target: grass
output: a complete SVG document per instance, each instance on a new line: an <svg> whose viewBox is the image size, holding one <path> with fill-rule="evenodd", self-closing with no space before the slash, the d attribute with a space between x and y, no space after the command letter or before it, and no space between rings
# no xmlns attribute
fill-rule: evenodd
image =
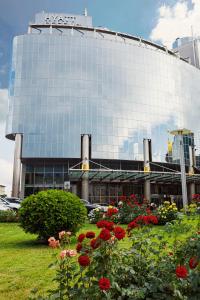
<svg viewBox="0 0 200 300"><path fill-rule="evenodd" d="M53 260L52 259L53 250L44 245L38 244L36 242L36 236L32 234L26 234L16 223L0 223L0 279L0 299L5 300L10 299L15 300L21 300L28 299L31 290L35 288L39 289L40 293L44 293L53 286L52 280L55 271L53 269L49 269L48 266ZM183 227L185 226L179 227L179 237L183 240L193 232L197 223L197 219L188 218L183 220L183 224L187 224L190 226ZM152 230L155 232L165 236L166 240L173 241L174 237L173 231L170 233L165 231L165 226L154 226ZM81 231L82 232L89 230L98 231L95 225L86 224ZM120 247L128 248L131 244L130 240L127 238L120 242ZM74 238L71 248L75 248L76 242Z"/></svg>

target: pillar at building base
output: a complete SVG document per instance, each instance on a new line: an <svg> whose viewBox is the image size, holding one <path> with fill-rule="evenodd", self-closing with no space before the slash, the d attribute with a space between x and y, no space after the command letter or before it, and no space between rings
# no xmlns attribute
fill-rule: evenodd
<svg viewBox="0 0 200 300"><path fill-rule="evenodd" d="M81 140L82 151L81 155L82 161L82 169L84 173L83 172L82 178L82 182L81 197L82 199L89 200L89 172L88 174L89 168L89 135L87 134L83 134Z"/></svg>
<svg viewBox="0 0 200 300"><path fill-rule="evenodd" d="M89 200L89 183L88 176L85 176L88 174L84 174L82 178L82 182L81 197L82 199Z"/></svg>
<svg viewBox="0 0 200 300"><path fill-rule="evenodd" d="M145 180L144 183L144 196L145 200L147 200L150 204L151 200L151 185L150 180Z"/></svg>
<svg viewBox="0 0 200 300"><path fill-rule="evenodd" d="M191 202L193 198L194 193L195 195L195 184L196 183L193 182L189 183L189 199L191 204Z"/></svg>
<svg viewBox="0 0 200 300"><path fill-rule="evenodd" d="M22 135L20 134L16 134L15 137L15 144L14 157L13 174L12 191L12 197L19 197L20 189L20 185L21 167L21 151L22 139Z"/></svg>
<svg viewBox="0 0 200 300"><path fill-rule="evenodd" d="M71 192L76 195L77 195L77 185L76 184L72 184L71 188Z"/></svg>
<svg viewBox="0 0 200 300"><path fill-rule="evenodd" d="M23 199L24 199L25 185L25 178L26 170L26 166L23 162L21 170L21 181L20 194L20 198Z"/></svg>

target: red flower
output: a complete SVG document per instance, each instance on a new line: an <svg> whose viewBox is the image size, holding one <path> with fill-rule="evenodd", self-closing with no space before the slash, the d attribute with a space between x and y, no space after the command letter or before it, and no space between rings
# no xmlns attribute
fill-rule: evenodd
<svg viewBox="0 0 200 300"><path fill-rule="evenodd" d="M109 230L104 228L103 228L100 233L99 237L103 240L106 241L110 239L111 235Z"/></svg>
<svg viewBox="0 0 200 300"><path fill-rule="evenodd" d="M125 237L125 233L126 234L124 229L119 226L116 226L114 230L115 237L119 240L123 239Z"/></svg>
<svg viewBox="0 0 200 300"><path fill-rule="evenodd" d="M79 255L78 261L81 266L88 266L90 263L90 258L86 255L81 255L80 257Z"/></svg>
<svg viewBox="0 0 200 300"><path fill-rule="evenodd" d="M128 230L130 230L139 226L138 225L135 221L133 221L129 223L128 226Z"/></svg>
<svg viewBox="0 0 200 300"><path fill-rule="evenodd" d="M142 216L142 220L144 224L148 225L150 222L149 216Z"/></svg>
<svg viewBox="0 0 200 300"><path fill-rule="evenodd" d="M125 201L126 200L126 196L123 195L119 197L120 202L121 201Z"/></svg>
<svg viewBox="0 0 200 300"><path fill-rule="evenodd" d="M84 240L85 236L85 234L80 234L78 237L78 242L80 242L80 243Z"/></svg>
<svg viewBox="0 0 200 300"><path fill-rule="evenodd" d="M80 243L78 243L76 247L77 252L81 252L80 251L82 248L82 244Z"/></svg>
<svg viewBox="0 0 200 300"><path fill-rule="evenodd" d="M106 290L110 289L110 280L108 278L102 277L101 279L100 277L99 284L99 288L102 290Z"/></svg>
<svg viewBox="0 0 200 300"><path fill-rule="evenodd" d="M114 223L109 221L103 220L101 220L96 223L96 224L98 228L105 228L111 231L112 230L113 230Z"/></svg>
<svg viewBox="0 0 200 300"><path fill-rule="evenodd" d="M96 238L94 239L92 239L90 243L90 245L93 249L97 249L100 245L100 243L98 239Z"/></svg>
<svg viewBox="0 0 200 300"><path fill-rule="evenodd" d="M118 213L118 209L116 208L108 208L107 212L106 213L107 216L110 217L113 215Z"/></svg>
<svg viewBox="0 0 200 300"><path fill-rule="evenodd" d="M147 207L146 212L149 216L151 214L151 210L148 208Z"/></svg>
<svg viewBox="0 0 200 300"><path fill-rule="evenodd" d="M86 233L86 237L90 239L94 238L95 237L95 233L91 231L89 231Z"/></svg>
<svg viewBox="0 0 200 300"><path fill-rule="evenodd" d="M110 231L112 231L114 226L114 223L109 221L106 221L105 228L109 230Z"/></svg>
<svg viewBox="0 0 200 300"><path fill-rule="evenodd" d="M131 194L130 197L132 199L136 199L136 195L135 194Z"/></svg>
<svg viewBox="0 0 200 300"><path fill-rule="evenodd" d="M105 228L106 226L107 221L105 220L101 220L97 222L96 225L98 228Z"/></svg>
<svg viewBox="0 0 200 300"><path fill-rule="evenodd" d="M150 222L154 224L158 224L158 218L156 216L152 215L150 215L149 218Z"/></svg>
<svg viewBox="0 0 200 300"><path fill-rule="evenodd" d="M185 266L182 266L180 265L176 267L176 276L179 278L186 278L188 274L188 272Z"/></svg>
<svg viewBox="0 0 200 300"><path fill-rule="evenodd" d="M190 257L189 264L190 269L195 269L199 262L198 263L197 257L192 257L191 259Z"/></svg>

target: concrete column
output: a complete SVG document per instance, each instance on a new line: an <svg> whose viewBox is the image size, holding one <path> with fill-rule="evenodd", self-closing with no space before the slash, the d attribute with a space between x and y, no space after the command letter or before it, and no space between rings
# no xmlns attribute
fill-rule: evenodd
<svg viewBox="0 0 200 300"><path fill-rule="evenodd" d="M76 195L77 195L77 184L73 184L71 185L72 189L72 193Z"/></svg>
<svg viewBox="0 0 200 300"><path fill-rule="evenodd" d="M189 183L189 197L190 203L192 200L192 195L196 194L195 193L195 184L196 183L193 182Z"/></svg>
<svg viewBox="0 0 200 300"><path fill-rule="evenodd" d="M26 166L23 162L21 170L21 183L20 194L20 198L23 199L24 199L25 185L25 178L26 170Z"/></svg>
<svg viewBox="0 0 200 300"><path fill-rule="evenodd" d="M151 187L150 180L145 180L144 183L144 197L149 203L151 199Z"/></svg>
<svg viewBox="0 0 200 300"><path fill-rule="evenodd" d="M144 171L145 173L149 173L150 171L150 156L149 158L150 148L149 150L150 140L148 139L144 139L143 142L143 146L144 162ZM144 198L148 201L150 202L151 200L151 189L150 180L146 179L144 182Z"/></svg>
<svg viewBox="0 0 200 300"><path fill-rule="evenodd" d="M20 134L16 134L15 137L15 144L14 157L13 174L12 191L12 197L19 197L20 188L20 184L21 166L21 153L22 139L22 135Z"/></svg>
<svg viewBox="0 0 200 300"><path fill-rule="evenodd" d="M194 174L195 158L194 160L195 155L194 152L194 148L191 146L189 146L189 175L192 177ZM192 200L192 195L195 194L195 184L194 182L190 182L189 185L189 199L191 203Z"/></svg>
<svg viewBox="0 0 200 300"><path fill-rule="evenodd" d="M87 200L89 199L89 177L88 173L89 169L89 135L85 134L82 137L82 156L81 154L82 160L82 169L84 172L82 178L82 185L81 194L81 198Z"/></svg>

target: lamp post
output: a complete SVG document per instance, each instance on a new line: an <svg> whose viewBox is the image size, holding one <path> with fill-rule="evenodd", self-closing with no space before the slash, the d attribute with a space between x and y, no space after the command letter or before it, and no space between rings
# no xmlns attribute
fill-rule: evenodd
<svg viewBox="0 0 200 300"><path fill-rule="evenodd" d="M170 133L176 136L177 136L179 142L180 150L180 159L181 177L182 192L183 206L186 211L186 206L188 205L187 190L186 180L185 165L184 149L183 140L183 136L191 133L191 131L186 129L180 129L172 131Z"/></svg>

